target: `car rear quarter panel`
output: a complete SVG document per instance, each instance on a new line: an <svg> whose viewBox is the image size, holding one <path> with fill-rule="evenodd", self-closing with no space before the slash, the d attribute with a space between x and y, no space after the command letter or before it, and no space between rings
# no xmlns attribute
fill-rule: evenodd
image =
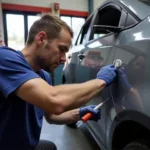
<svg viewBox="0 0 150 150"><path fill-rule="evenodd" d="M139 18L142 20L150 14L150 5L146 4L145 2L144 4L144 0L119 0L125 7L126 5L127 10L128 9ZM148 3L150 4L150 2Z"/></svg>
<svg viewBox="0 0 150 150"><path fill-rule="evenodd" d="M122 69L123 69L126 75L129 82L132 86L134 90L132 91L125 90L124 85L121 84L119 77L117 78L115 82L111 87L113 98L115 110L109 111L111 112L110 116L115 123L118 118L117 122L116 127L124 120L125 121L122 117L126 118L126 120L132 120L134 118L130 116L131 113L124 113L124 115L119 115L124 112L128 112L129 111L135 114L134 119L134 120L141 124L145 126L150 124L150 118L149 120L150 114L150 17L148 17L145 19L140 23L136 26L130 29L124 31L121 36L122 36L121 40L118 43L115 48L116 49L114 59L120 59L123 61L123 65ZM112 131L114 127L113 126L107 135L107 145L111 145L110 141L112 140L111 137ZM142 120L144 115L147 120ZM143 115L138 115L141 114Z"/></svg>

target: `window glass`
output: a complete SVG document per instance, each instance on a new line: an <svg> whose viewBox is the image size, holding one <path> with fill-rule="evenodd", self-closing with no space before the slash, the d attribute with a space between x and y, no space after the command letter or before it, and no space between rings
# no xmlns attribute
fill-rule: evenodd
<svg viewBox="0 0 150 150"><path fill-rule="evenodd" d="M83 44L86 42L86 38L89 27L92 19L92 15L91 18L89 18L82 28L80 34L79 35L76 43L78 44L76 45Z"/></svg>
<svg viewBox="0 0 150 150"><path fill-rule="evenodd" d="M81 28L85 22L85 19L84 18L72 17L72 27L74 34L73 40L73 44L74 44L81 29Z"/></svg>
<svg viewBox="0 0 150 150"><path fill-rule="evenodd" d="M41 17L37 15L38 16L28 16L28 30L29 32L30 28L35 21L41 18Z"/></svg>
<svg viewBox="0 0 150 150"><path fill-rule="evenodd" d="M7 27L6 31L7 29L7 35L8 39L7 43L8 41L8 46L14 49L21 50L24 46L25 39L24 38L24 16L22 15L7 14L6 17ZM17 21L18 23L15 22Z"/></svg>
<svg viewBox="0 0 150 150"><path fill-rule="evenodd" d="M61 19L67 23L71 28L72 26L71 21L71 17L67 16L61 16Z"/></svg>
<svg viewBox="0 0 150 150"><path fill-rule="evenodd" d="M101 27L101 26L105 27L103 26L109 26L118 27L119 25L121 14L120 10L119 10L114 7L110 6L105 8L101 10L100 10L98 14L94 25L95 25L97 26L93 26L93 33L91 39L94 39L105 36L107 34L112 32L108 30Z"/></svg>
<svg viewBox="0 0 150 150"><path fill-rule="evenodd" d="M83 36L82 37L80 45L81 44L85 44L86 40L86 39L88 28L84 28Z"/></svg>
<svg viewBox="0 0 150 150"><path fill-rule="evenodd" d="M81 37L82 29L78 36L76 41L75 45L79 45L81 40Z"/></svg>
<svg viewBox="0 0 150 150"><path fill-rule="evenodd" d="M99 11L98 16L96 20L96 25L102 25L113 26L118 27L120 19L121 13L118 9L116 9L113 7L108 7L106 8L102 9L104 10Z"/></svg>
<svg viewBox="0 0 150 150"><path fill-rule="evenodd" d="M94 39L102 37L106 35L106 33L104 33L94 32L94 38L93 36Z"/></svg>
<svg viewBox="0 0 150 150"><path fill-rule="evenodd" d="M72 28L74 35L72 42L73 44L74 45L78 35L81 29L81 28L85 22L85 19L84 18L74 17L65 16L61 16L61 19L64 21Z"/></svg>
<svg viewBox="0 0 150 150"><path fill-rule="evenodd" d="M25 26L24 19L24 14L6 14L7 34L8 41L7 42L9 47L16 49L22 49L24 47L25 43L25 36L27 36L27 34L25 34L25 29L28 29L28 33L33 23L37 20L41 18L41 16L35 15L28 15L27 18L27 26ZM67 23L72 29L74 33L74 36L72 42L74 44L77 37L81 29L81 28L85 22L85 19L83 18L75 17L65 16L61 16L61 19ZM16 21L20 23L18 24L12 23L15 21L13 20L18 20ZM81 40L85 39L85 35L84 38Z"/></svg>

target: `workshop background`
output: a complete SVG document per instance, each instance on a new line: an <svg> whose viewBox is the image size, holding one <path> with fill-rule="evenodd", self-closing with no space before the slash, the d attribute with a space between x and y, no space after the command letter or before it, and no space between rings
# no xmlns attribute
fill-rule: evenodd
<svg viewBox="0 0 150 150"><path fill-rule="evenodd" d="M50 0L0 0L0 46L6 45L16 49L21 50L25 44L27 38L27 34L32 24L35 20L39 19L41 15L45 13L50 12L55 15L59 16L66 22L67 22L74 32L73 44L79 32L81 27L84 23L87 17L98 7L105 1L103 0L54 0L56 1ZM41 138L51 140L57 144L58 150L93 150L98 150L99 148L94 140L84 126L84 125L79 129L74 129L70 128L65 125L48 125L44 119L44 125L42 129ZM53 79L54 85L61 84L61 73L63 65L56 69L53 75Z"/></svg>
<svg viewBox="0 0 150 150"><path fill-rule="evenodd" d="M5 44L6 45L13 48L20 50L24 45L27 38L27 34L29 29L33 22L39 18L43 14L49 12L58 16L59 16L72 27L74 33L73 44L79 32L81 27L84 23L86 19L96 8L102 4L105 0L54 0L56 1L50 0L25 0L27 1L21 0L0 0L0 46ZM54 73L53 77L53 83L56 85L63 83L60 75L63 67L63 65L57 68Z"/></svg>

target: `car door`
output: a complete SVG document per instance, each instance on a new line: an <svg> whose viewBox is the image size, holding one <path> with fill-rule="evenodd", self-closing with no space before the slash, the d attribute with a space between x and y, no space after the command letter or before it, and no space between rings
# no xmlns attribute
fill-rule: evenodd
<svg viewBox="0 0 150 150"><path fill-rule="evenodd" d="M115 82L112 88L112 92L114 101L115 111L112 116L112 119L116 116L120 114L122 112L133 111L131 112L145 113L150 114L149 107L149 90L148 86L149 80L148 72L149 68L148 64L149 56L147 54L149 50L149 37L150 33L149 22L149 18L144 20L143 21L139 23L135 18L128 13L127 23L125 24L130 24L126 27L127 29L126 30L122 32L122 36L120 40L117 44L115 48L115 52L114 59L118 59L122 60L123 64L121 68L122 70L125 74L127 78L128 83L131 85L132 89L130 89L122 85L118 76L117 82ZM128 118L130 118L130 113L127 114ZM128 26L132 26L130 27L128 29ZM117 87L117 92L116 90Z"/></svg>
<svg viewBox="0 0 150 150"><path fill-rule="evenodd" d="M77 65L76 72L76 81L79 83L85 82L92 79L95 79L98 71L104 66L110 64L112 64L114 55L115 49L113 48L119 39L120 37L120 33L121 29L123 29L126 18L126 15L124 11L117 5L113 3L108 3L107 5L103 6L99 9L95 15L94 21L91 27L91 31L90 33L89 40L85 43L83 48L80 51L78 55ZM110 118L108 115L110 113L106 111L109 110L113 107L113 103L111 99L111 95L109 89L110 88L105 88L102 92L93 98L87 105L92 104L96 104L96 105L105 100L109 98L110 100L104 106L101 110L101 120L97 122L88 121L87 125L88 127L93 134L95 138L99 144L105 146L106 130L107 126L106 125L107 118ZM109 119L109 125L111 124Z"/></svg>
<svg viewBox="0 0 150 150"><path fill-rule="evenodd" d="M80 51L80 50L84 48L84 44L88 35L89 28L90 28L93 17L93 15L91 15L86 21L82 28L81 29L81 30L76 41L75 45L72 46L72 47L66 55L66 60L67 58L64 68L66 75L67 83L74 83L78 82L76 80L76 69L77 65L78 57L77 57ZM67 70L67 74L66 72Z"/></svg>

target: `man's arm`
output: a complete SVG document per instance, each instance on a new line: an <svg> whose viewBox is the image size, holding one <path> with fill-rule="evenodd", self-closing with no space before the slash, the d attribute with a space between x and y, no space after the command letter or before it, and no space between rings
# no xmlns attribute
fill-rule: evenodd
<svg viewBox="0 0 150 150"><path fill-rule="evenodd" d="M16 90L16 95L27 102L37 106L49 113L58 115L68 110L76 108L81 106L88 102L90 99L104 88L106 84L105 81L98 79L93 80L80 84L75 84L55 86L53 87L48 84L43 80L39 78L35 78L37 79L32 79L24 83L21 87Z"/></svg>
<svg viewBox="0 0 150 150"><path fill-rule="evenodd" d="M116 69L112 66L114 65L108 65L110 66L103 67L99 72L97 75L97 79L89 81L84 83L78 84L70 84L66 85L54 86L54 87L49 85L43 80L39 78L33 79L30 80L21 85L16 91L16 95L27 102L37 106L41 108L47 112L53 114L58 115L68 110L74 109L79 107L85 104L86 103L94 96L99 92L107 85L108 85L113 81L116 76L115 70L116 72Z"/></svg>
<svg viewBox="0 0 150 150"><path fill-rule="evenodd" d="M95 105L90 105L88 106L82 107L78 109L71 110L63 113L59 115L56 115L52 114L48 115L48 113L45 113L45 117L46 119L49 123L58 124L71 124L71 123L79 121L85 114L89 113L93 114L92 115L91 119L90 117L89 120L98 121L101 117L101 111L99 110L95 110L93 109L97 106Z"/></svg>
<svg viewBox="0 0 150 150"><path fill-rule="evenodd" d="M45 113L45 119L46 119L48 123L52 124L56 124L60 125L65 124L71 124L72 123L80 120L79 109L73 109L75 110L71 110L63 113L59 115L57 115Z"/></svg>

